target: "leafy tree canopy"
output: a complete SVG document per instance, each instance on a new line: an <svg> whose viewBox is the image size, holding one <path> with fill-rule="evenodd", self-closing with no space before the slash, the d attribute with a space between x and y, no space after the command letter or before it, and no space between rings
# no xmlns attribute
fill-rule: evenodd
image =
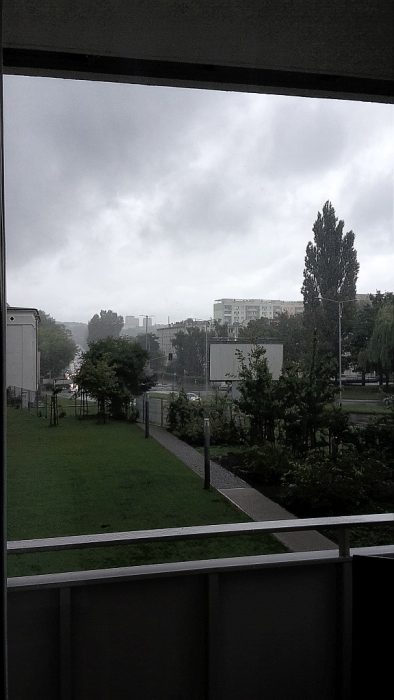
<svg viewBox="0 0 394 700"><path fill-rule="evenodd" d="M186 374L192 377L204 377L206 356L206 337L205 330L201 330L196 327L189 327L186 332L182 331L178 332L172 342L176 352L175 368L177 373L182 376ZM207 337L209 338L213 336L213 332L208 330Z"/></svg>
<svg viewBox="0 0 394 700"><path fill-rule="evenodd" d="M74 358L77 351L77 346L73 340L70 332L61 324L56 323L56 320L42 310L39 310L40 322L38 326L38 349L40 353L40 362L41 376L54 378L58 377L64 373L70 363Z"/></svg>
<svg viewBox="0 0 394 700"><path fill-rule="evenodd" d="M150 388L154 382L153 376L149 376L146 371L147 353L139 344L127 338L106 338L90 344L89 350L83 354L80 368L75 377L79 389L85 391L102 404L109 402L111 406L111 412L114 417L123 417L125 405L130 402L130 397L139 395Z"/></svg>
<svg viewBox="0 0 394 700"><path fill-rule="evenodd" d="M347 321L351 318L354 312L354 304L348 302L356 298L356 285L359 269L359 264L357 260L357 253L354 247L355 236L352 230L344 234L344 221L338 220L331 202L327 201L324 205L322 213L318 212L317 218L313 226L314 242L309 241L306 250L303 286L301 290L304 298L305 316L306 321L310 328L317 327L319 338L325 341L327 349L335 356L338 343L338 304L332 302L347 301L343 305L343 325L345 332L348 325Z"/></svg>
<svg viewBox="0 0 394 700"><path fill-rule="evenodd" d="M88 324L88 343L107 338L118 338L123 327L124 323L123 317L119 315L111 310L101 310L100 315L96 314L91 318Z"/></svg>
<svg viewBox="0 0 394 700"><path fill-rule="evenodd" d="M377 364L377 366L383 370L387 377L394 369L394 301L391 299L382 305L378 312L373 329L372 335L368 344L368 356L371 361Z"/></svg>
<svg viewBox="0 0 394 700"><path fill-rule="evenodd" d="M294 316L289 316L286 312L282 312L273 319L262 318L250 321L246 327L241 327L239 333L240 339L254 343L261 341L269 342L269 340L281 341L283 344L283 356L285 364L294 361L300 361L305 353L305 331L302 313Z"/></svg>
<svg viewBox="0 0 394 700"><path fill-rule="evenodd" d="M235 351L240 365L238 389L240 393L240 397L236 403L241 411L250 416L250 436L252 444L262 443L266 440L274 441L274 417L273 394L273 381L268 366L265 349L260 345L255 345L246 359L240 350Z"/></svg>

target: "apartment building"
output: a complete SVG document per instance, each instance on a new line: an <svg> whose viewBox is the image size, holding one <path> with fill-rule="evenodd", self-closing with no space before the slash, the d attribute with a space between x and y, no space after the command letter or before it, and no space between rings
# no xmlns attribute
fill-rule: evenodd
<svg viewBox="0 0 394 700"><path fill-rule="evenodd" d="M303 301L290 301L259 299L236 299L226 298L217 300L214 302L214 320L231 325L235 323L246 324L250 321L262 318L272 319L280 313L285 312L292 316L303 312Z"/></svg>

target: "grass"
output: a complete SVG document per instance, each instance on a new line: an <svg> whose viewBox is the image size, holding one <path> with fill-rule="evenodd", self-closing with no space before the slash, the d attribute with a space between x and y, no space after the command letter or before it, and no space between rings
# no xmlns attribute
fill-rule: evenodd
<svg viewBox="0 0 394 700"><path fill-rule="evenodd" d="M355 402L348 402L342 404L342 410L346 413L356 414L375 415L390 415L390 408L382 404L363 403Z"/></svg>
<svg viewBox="0 0 394 700"><path fill-rule="evenodd" d="M8 423L8 538L13 540L70 535L231 522L244 522L250 519L232 506L216 491L203 491L201 479L152 439L146 440L142 431L135 425L117 422L98 425L94 418L80 421L70 416L62 419L58 427L49 427L48 420L16 409L10 409ZM267 553L285 551L275 538L267 536L246 536L234 538L212 538L208 541L182 542L163 544L129 545L98 549L9 556L9 576L47 573L48 572L102 568L168 561Z"/></svg>

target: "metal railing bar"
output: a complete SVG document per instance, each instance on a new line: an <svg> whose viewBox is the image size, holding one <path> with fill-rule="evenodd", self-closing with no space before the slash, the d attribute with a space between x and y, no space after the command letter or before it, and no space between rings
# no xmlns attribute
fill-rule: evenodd
<svg viewBox="0 0 394 700"><path fill-rule="evenodd" d="M172 562L103 569L44 574L8 578L8 591L69 587L84 585L91 585L138 579L146 579L177 576L195 575L232 572L240 572L246 570L259 570L285 567L289 568L302 566L341 565L345 562L350 561L350 557L345 559L339 558L335 550L323 550L323 551L287 553L190 561ZM394 546L385 545L374 547L351 549L351 555L364 554L371 556L394 556Z"/></svg>
<svg viewBox="0 0 394 700"><path fill-rule="evenodd" d="M394 523L394 513L387 514L374 514L350 516L312 518L304 519L294 519L274 521L236 523L200 526L194 526L160 529L105 533L13 541L8 542L7 549L9 554L18 554L30 552L57 551L69 549L76 549L111 546L126 544L197 539L215 536L247 535L261 533L295 532L326 527L338 529L369 525L388 525Z"/></svg>

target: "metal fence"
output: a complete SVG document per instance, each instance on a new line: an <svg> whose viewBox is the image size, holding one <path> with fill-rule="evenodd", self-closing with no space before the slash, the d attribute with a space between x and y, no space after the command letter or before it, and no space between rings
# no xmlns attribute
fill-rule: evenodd
<svg viewBox="0 0 394 700"><path fill-rule="evenodd" d="M17 408L25 409L31 412L31 411L38 412L41 399L39 391L36 391L14 386L9 386L7 389L7 405Z"/></svg>

